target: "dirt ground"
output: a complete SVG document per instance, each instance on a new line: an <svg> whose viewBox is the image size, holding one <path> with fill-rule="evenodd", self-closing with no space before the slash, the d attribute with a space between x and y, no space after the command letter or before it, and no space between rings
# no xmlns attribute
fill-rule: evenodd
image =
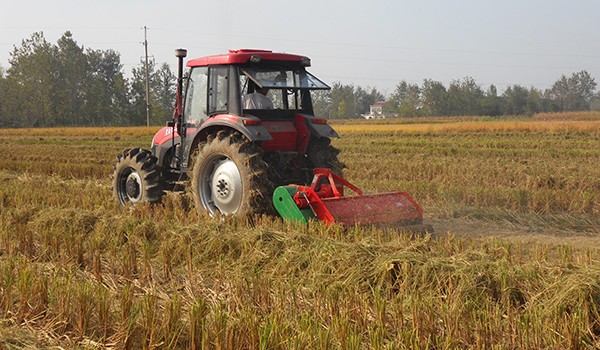
<svg viewBox="0 0 600 350"><path fill-rule="evenodd" d="M576 249L600 249L600 229L591 227L587 229L578 231L548 226L538 226L534 227L503 221L481 220L465 218L445 218L443 219L434 219L426 220L426 223L433 225L435 231L434 236L438 237L442 235L452 234L457 237L492 238L492 237L517 243L529 244L560 245L569 245Z"/></svg>

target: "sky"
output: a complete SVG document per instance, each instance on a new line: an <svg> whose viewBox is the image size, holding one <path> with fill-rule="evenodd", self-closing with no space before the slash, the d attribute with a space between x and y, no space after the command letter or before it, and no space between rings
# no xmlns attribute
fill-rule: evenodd
<svg viewBox="0 0 600 350"><path fill-rule="evenodd" d="M113 49L120 53L124 72L128 75L144 55L144 25L148 28L147 36L149 53L157 64L167 61L176 72L175 48L188 48L188 59L221 53L238 48L255 48L306 55L312 59L311 72L330 84L336 82L376 88L386 95L390 95L401 80L420 85L425 78L440 81L447 86L451 81L471 77L486 90L492 83L501 91L512 84L547 89L562 76L586 69L600 86L600 0L494 0L414 1L400 0L306 0L302 1L276 0L159 1L155 0L78 0L28 1L0 0L0 65L6 70L9 66L10 52L32 33L42 31L49 42L54 43L66 31L71 31L78 44L91 49Z"/></svg>

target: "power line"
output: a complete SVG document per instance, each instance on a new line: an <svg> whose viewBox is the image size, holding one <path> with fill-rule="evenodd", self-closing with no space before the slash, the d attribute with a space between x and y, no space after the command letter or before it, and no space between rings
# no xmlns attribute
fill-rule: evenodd
<svg viewBox="0 0 600 350"><path fill-rule="evenodd" d="M436 65L465 66L493 67L496 68L516 68L539 69L581 69L581 66L558 66L536 65L503 64L493 63L458 62L444 61L433 61L421 60L417 61L413 60L393 59L373 58L353 56L349 57L343 56L314 55L313 57L332 59L337 61L342 60L348 61L353 60L364 62L379 62L392 63L413 64L417 64L421 65L425 64ZM588 67L592 68L596 69L596 67Z"/></svg>
<svg viewBox="0 0 600 350"><path fill-rule="evenodd" d="M600 55L568 53L536 52L521 52L494 50L448 49L439 49L423 47L411 47L391 45L374 44L351 42L342 42L336 41L335 43L324 41L301 39L295 39L267 36L258 36L243 34L229 34L204 32L195 34L205 35L210 37L221 36L236 38L244 38L266 40L272 40L288 42L300 42L324 45L328 47L339 46L359 47L385 49L392 49L414 51L445 52L475 54L491 54L496 55L501 54L505 55L528 56L570 57L600 58ZM153 28L154 30L168 32L179 32L190 33L190 30L178 29Z"/></svg>

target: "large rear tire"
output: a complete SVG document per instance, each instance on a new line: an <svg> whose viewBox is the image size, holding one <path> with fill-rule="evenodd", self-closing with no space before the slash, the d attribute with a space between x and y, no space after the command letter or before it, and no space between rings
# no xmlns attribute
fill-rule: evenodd
<svg viewBox="0 0 600 350"><path fill-rule="evenodd" d="M160 202L163 195L163 191L161 181L160 168L157 164L157 158L152 155L150 151L140 148L126 149L123 153L117 156L117 162L114 166L113 181L113 193L115 198L123 205L129 203L134 205L140 202Z"/></svg>
<svg viewBox="0 0 600 350"><path fill-rule="evenodd" d="M336 174L343 177L343 169L347 166L338 160L338 155L341 151L331 145L331 139L324 137L320 138L311 139L311 140L308 146L307 153L308 158L313 168L329 168Z"/></svg>
<svg viewBox="0 0 600 350"><path fill-rule="evenodd" d="M200 212L208 212L211 216L220 215L229 216L248 217L272 212L271 198L273 186L267 178L267 165L263 160L260 148L237 134L228 134L221 132L216 136L210 138L201 147L193 163L192 178L192 190L196 208Z"/></svg>

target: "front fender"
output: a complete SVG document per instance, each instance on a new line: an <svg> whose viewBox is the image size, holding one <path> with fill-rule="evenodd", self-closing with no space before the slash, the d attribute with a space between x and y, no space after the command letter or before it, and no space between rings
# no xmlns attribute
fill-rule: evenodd
<svg viewBox="0 0 600 350"><path fill-rule="evenodd" d="M158 163L162 168L167 168L171 165L169 161L166 160L167 153L171 150L181 142L181 138L175 129L171 127L163 127L156 133L152 140L151 149L152 154L158 159Z"/></svg>

